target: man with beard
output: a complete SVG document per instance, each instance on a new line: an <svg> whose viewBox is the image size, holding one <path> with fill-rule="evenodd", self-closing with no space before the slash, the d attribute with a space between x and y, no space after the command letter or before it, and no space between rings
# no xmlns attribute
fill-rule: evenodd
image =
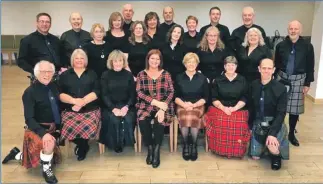
<svg viewBox="0 0 323 184"><path fill-rule="evenodd" d="M89 43L92 39L89 32L82 30L83 20L82 16L77 12L75 12L70 15L69 21L72 27L72 29L67 31L62 34L60 39L61 43L61 49L62 54L61 61L63 66L66 67L70 66L70 57L73 51L78 48L82 48L85 44Z"/></svg>
<svg viewBox="0 0 323 184"><path fill-rule="evenodd" d="M299 115L304 113L304 97L310 89L310 83L314 81L314 71L315 61L313 45L309 42L305 41L303 37L300 35L302 31L302 26L300 22L296 20L289 22L288 29L288 35L285 40L281 42L276 46L275 55L275 62L277 66L277 78L290 83L291 87L291 94L290 94L287 106L287 113L289 113L289 141L295 146L299 146L299 143L295 136L295 129L297 122L299 119Z"/></svg>
<svg viewBox="0 0 323 184"><path fill-rule="evenodd" d="M132 19L134 14L134 12L133 8L131 4L126 4L123 6L122 13L124 19L123 30L128 33L130 34L130 28L132 23L133 23Z"/></svg>
<svg viewBox="0 0 323 184"><path fill-rule="evenodd" d="M245 36L246 33L249 29L254 27L260 30L264 39L266 45L269 46L269 41L264 30L261 26L254 24L254 19L255 15L254 10L252 7L244 7L243 10L242 15L243 25L237 28L232 32L230 40L231 46L232 49L236 51L241 45L243 43Z"/></svg>

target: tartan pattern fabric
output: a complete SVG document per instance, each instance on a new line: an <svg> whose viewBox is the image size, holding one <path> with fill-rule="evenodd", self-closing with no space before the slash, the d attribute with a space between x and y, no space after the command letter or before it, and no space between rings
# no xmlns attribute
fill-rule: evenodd
<svg viewBox="0 0 323 184"><path fill-rule="evenodd" d="M64 111L62 113L62 119L63 127L61 133L61 137L62 139L73 140L77 138L90 139L98 140L99 138L100 131L101 127L101 112L100 108L95 110L83 113Z"/></svg>
<svg viewBox="0 0 323 184"><path fill-rule="evenodd" d="M200 128L198 129L204 128L204 124L203 117L205 107L204 105L196 108L195 108L191 111L187 111L183 108L179 106L177 106L177 115L179 122L179 126L182 127L187 127Z"/></svg>
<svg viewBox="0 0 323 184"><path fill-rule="evenodd" d="M155 112L159 110L157 107L150 105L153 99L164 102L168 104L168 108L165 114L165 120L161 123L164 125L169 125L173 121L174 113L174 105L173 101L174 95L174 89L172 80L169 72L164 70L160 76L155 80L151 79L144 70L138 73L136 86L137 98L136 109L137 107L137 123L142 120L144 120L152 114L152 112Z"/></svg>
<svg viewBox="0 0 323 184"><path fill-rule="evenodd" d="M40 163L40 152L43 148L43 143L41 138L37 134L30 130L26 129L24 135L23 145L22 162L22 166L23 166L28 169L31 168L36 168ZM54 149L53 164L57 164L61 163L61 159L62 159L60 150L58 146L57 145Z"/></svg>
<svg viewBox="0 0 323 184"><path fill-rule="evenodd" d="M291 82L291 93L290 93L287 105L287 113L295 115L298 115L303 114L305 110L304 103L305 98L303 93L304 85L306 77L306 74L290 75L287 74L281 71L279 71L278 74L278 81L281 77L283 79Z"/></svg>
<svg viewBox="0 0 323 184"><path fill-rule="evenodd" d="M250 138L250 132L248 126L248 117L249 115L247 110L243 110L234 112L229 116L219 109L211 106L208 111L204 116L206 125L206 130L208 141L208 145L210 149L219 155L230 157L242 157L245 155Z"/></svg>

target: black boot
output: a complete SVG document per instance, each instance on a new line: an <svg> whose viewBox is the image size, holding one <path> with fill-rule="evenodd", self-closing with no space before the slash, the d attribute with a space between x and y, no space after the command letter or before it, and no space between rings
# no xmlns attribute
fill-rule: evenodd
<svg viewBox="0 0 323 184"><path fill-rule="evenodd" d="M56 177L53 172L50 162L41 161L42 168L41 166L43 176L46 182L47 183L52 184L56 184L58 181ZM45 170L44 167L45 165L49 167L49 168Z"/></svg>
<svg viewBox="0 0 323 184"><path fill-rule="evenodd" d="M189 147L189 145L186 141L183 146L183 150L182 155L183 159L187 161L190 159L191 155Z"/></svg>
<svg viewBox="0 0 323 184"><path fill-rule="evenodd" d="M191 149L191 160L193 161L197 160L198 156L197 144L195 143L193 143Z"/></svg>
<svg viewBox="0 0 323 184"><path fill-rule="evenodd" d="M281 167L281 156L279 155L271 155L271 166L272 170L279 170Z"/></svg>
<svg viewBox="0 0 323 184"><path fill-rule="evenodd" d="M16 147L14 147L4 159L2 162L2 164L6 164L7 162L11 160L15 160L15 156L21 151Z"/></svg>
<svg viewBox="0 0 323 184"><path fill-rule="evenodd" d="M294 132L290 132L288 137L291 144L298 147L299 145L300 147L299 141L297 140L295 135Z"/></svg>
<svg viewBox="0 0 323 184"><path fill-rule="evenodd" d="M153 168L157 168L160 164L160 146L161 145L157 144L154 149L153 156L152 166Z"/></svg>
<svg viewBox="0 0 323 184"><path fill-rule="evenodd" d="M154 146L150 145L148 147L148 152L146 160L147 165L151 165L153 161L153 147Z"/></svg>
<svg viewBox="0 0 323 184"><path fill-rule="evenodd" d="M84 160L85 159L87 154L89 150L89 146L86 140L83 140L85 141L81 143L83 144L79 147L77 156L77 160L80 161Z"/></svg>

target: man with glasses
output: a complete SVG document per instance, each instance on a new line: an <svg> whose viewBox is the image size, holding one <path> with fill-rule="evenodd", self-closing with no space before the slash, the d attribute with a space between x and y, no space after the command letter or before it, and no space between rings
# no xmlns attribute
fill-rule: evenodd
<svg viewBox="0 0 323 184"><path fill-rule="evenodd" d="M29 72L33 77L33 69L36 63L42 60L46 60L54 64L56 71L58 71L61 69L60 54L60 43L59 38L49 33L49 30L51 26L51 16L46 13L39 13L36 17L37 30L22 39L19 50L19 56L17 62L18 66L24 70L24 71Z"/></svg>

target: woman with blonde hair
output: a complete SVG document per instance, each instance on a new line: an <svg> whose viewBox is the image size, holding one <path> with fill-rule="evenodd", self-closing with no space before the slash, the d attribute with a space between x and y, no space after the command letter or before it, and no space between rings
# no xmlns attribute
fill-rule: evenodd
<svg viewBox="0 0 323 184"><path fill-rule="evenodd" d="M265 43L264 39L260 30L256 28L250 28L247 32L245 36L244 41L241 46L237 50L237 58L239 62L238 73L239 73L244 76L249 83L256 79L260 79L260 74L258 68L259 64L262 59L268 58L272 59L272 53L268 46Z"/></svg>
<svg viewBox="0 0 323 184"><path fill-rule="evenodd" d="M118 153L123 151L123 147L127 145L133 146L134 142L135 143L133 131L134 133L135 117L134 105L136 97L135 90L135 83L132 75L129 71L125 69L128 64L125 56L122 52L118 50L113 50L110 54L108 58L107 65L108 70L102 74L101 83L101 95L103 103L103 122L100 139L100 142L106 145L110 148L116 150L114 151Z"/></svg>

